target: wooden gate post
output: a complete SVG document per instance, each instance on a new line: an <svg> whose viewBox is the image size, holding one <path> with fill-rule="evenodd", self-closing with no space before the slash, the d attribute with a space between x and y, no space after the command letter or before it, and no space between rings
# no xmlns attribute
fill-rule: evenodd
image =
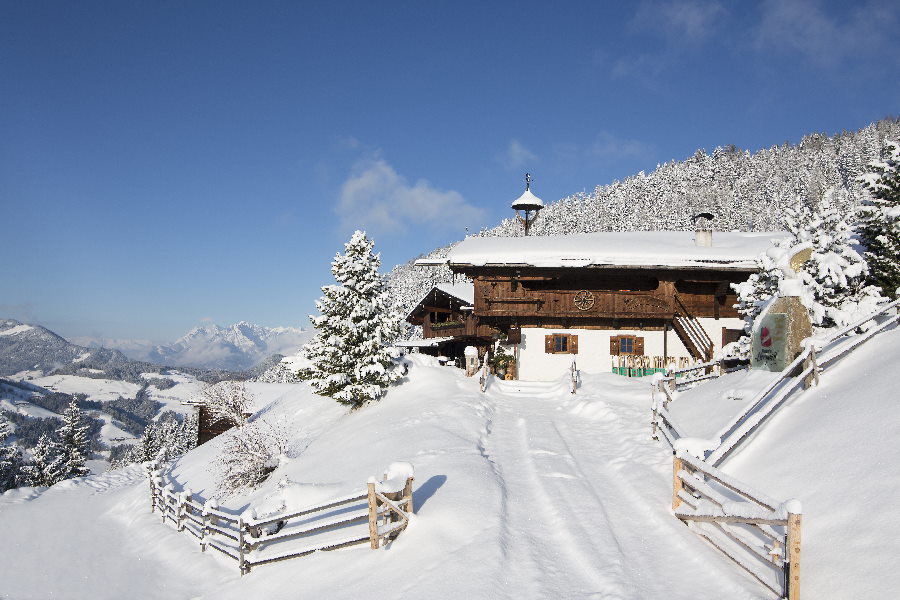
<svg viewBox="0 0 900 600"><path fill-rule="evenodd" d="M683 469L683 460L675 454L673 457L673 485L672 508L674 510L678 509L681 503L681 499L679 495L680 492L683 488L683 483L678 473Z"/></svg>
<svg viewBox="0 0 900 600"><path fill-rule="evenodd" d="M413 503L412 488L412 483L415 477L408 477L402 493L402 498L405 504L406 512L412 514L414 509Z"/></svg>
<svg viewBox="0 0 900 600"><path fill-rule="evenodd" d="M787 541L786 540L787 551L785 576L786 596L789 600L800 600L800 572L801 544L801 526L802 516L800 512L799 501L796 506L790 506L788 510Z"/></svg>
<svg viewBox="0 0 900 600"><path fill-rule="evenodd" d="M370 543L371 549L379 549L379 544L377 522L377 497L375 493L375 483L374 478L370 478L367 484L368 496L368 520Z"/></svg>

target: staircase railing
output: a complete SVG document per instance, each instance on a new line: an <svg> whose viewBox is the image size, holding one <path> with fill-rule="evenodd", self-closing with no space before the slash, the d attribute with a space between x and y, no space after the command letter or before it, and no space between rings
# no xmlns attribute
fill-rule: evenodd
<svg viewBox="0 0 900 600"><path fill-rule="evenodd" d="M712 340L696 318L690 312L684 304L680 296L676 292L674 296L676 303L676 311L673 317L673 325L676 332L688 348L690 350L694 350L697 354L696 358L703 360L711 360L713 355L714 347Z"/></svg>

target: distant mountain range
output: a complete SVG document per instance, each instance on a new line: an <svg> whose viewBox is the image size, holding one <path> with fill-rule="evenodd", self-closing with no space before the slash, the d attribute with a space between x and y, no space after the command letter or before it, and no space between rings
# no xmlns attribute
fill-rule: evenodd
<svg viewBox="0 0 900 600"><path fill-rule="evenodd" d="M137 340L123 340L88 338L72 338L76 342L90 348L108 347L115 348L131 358L163 365L241 371L253 368L274 354L288 355L296 353L314 333L300 328L286 327L269 328L242 321L228 327L213 325L195 328L171 344L160 345Z"/></svg>
<svg viewBox="0 0 900 600"><path fill-rule="evenodd" d="M43 373L58 371L73 371L82 368L102 369L130 362L128 358L118 350L105 348L88 348L71 343L53 332L38 325L32 325L9 319L0 321L0 375L10 375L24 371L39 371Z"/></svg>

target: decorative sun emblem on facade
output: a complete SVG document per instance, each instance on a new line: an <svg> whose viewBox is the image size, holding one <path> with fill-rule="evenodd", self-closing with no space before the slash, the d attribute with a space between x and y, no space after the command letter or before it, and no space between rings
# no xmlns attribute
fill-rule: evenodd
<svg viewBox="0 0 900 600"><path fill-rule="evenodd" d="M577 308L583 311L590 309L594 304L594 296L592 292L585 290L581 290L574 295L574 303Z"/></svg>

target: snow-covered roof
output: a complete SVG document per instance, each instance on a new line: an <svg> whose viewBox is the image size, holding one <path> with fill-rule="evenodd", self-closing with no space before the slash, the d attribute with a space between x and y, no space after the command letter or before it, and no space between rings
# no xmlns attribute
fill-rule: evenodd
<svg viewBox="0 0 900 600"><path fill-rule="evenodd" d="M472 282L466 283L438 283L421 298L417 304L408 314L406 318L408 321L418 311L423 307L431 294L436 289L460 301L462 305L460 308L470 308L474 306L474 286Z"/></svg>
<svg viewBox="0 0 900 600"><path fill-rule="evenodd" d="M398 341L394 343L395 346L402 347L422 348L423 347L436 347L443 343L453 340L455 338L449 337L437 337L433 338L426 338L428 339L417 338L406 340Z"/></svg>
<svg viewBox="0 0 900 600"><path fill-rule="evenodd" d="M536 196L527 188L524 193L517 199L513 202L511 207L514 209L526 209L530 210L537 206L543 207L544 205L541 199Z"/></svg>
<svg viewBox="0 0 900 600"><path fill-rule="evenodd" d="M440 283L435 285L435 287L443 292L460 300L471 306L474 305L474 285L470 282L464 283Z"/></svg>
<svg viewBox="0 0 900 600"><path fill-rule="evenodd" d="M567 267L706 268L746 271L755 270L755 258L769 248L773 242L788 236L786 232L714 232L711 246L696 246L693 231L649 231L645 232L607 232L551 236L505 237L469 237L451 250L445 263L452 267L477 266Z"/></svg>

